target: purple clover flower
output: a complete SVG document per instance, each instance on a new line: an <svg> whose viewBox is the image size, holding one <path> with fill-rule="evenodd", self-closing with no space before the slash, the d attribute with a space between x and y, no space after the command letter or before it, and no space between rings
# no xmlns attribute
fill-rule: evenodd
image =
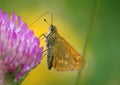
<svg viewBox="0 0 120 85"><path fill-rule="evenodd" d="M30 30L26 24L21 20L20 16L17 16L13 13L9 20L8 18L8 14L7 13L3 13L1 9L0 10L0 85L15 85L21 82L29 72L29 71L33 69L39 64L42 57L42 51L43 47L40 47L40 43L39 39L34 36L34 32Z"/></svg>

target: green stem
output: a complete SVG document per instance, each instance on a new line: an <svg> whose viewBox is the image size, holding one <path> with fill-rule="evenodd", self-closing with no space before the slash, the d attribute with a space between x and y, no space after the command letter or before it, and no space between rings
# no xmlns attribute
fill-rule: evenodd
<svg viewBox="0 0 120 85"><path fill-rule="evenodd" d="M26 78L27 74L23 76L22 77L19 81L16 82L14 81L15 77L15 73L9 73L8 75L7 73L6 81L7 85L21 85L24 79Z"/></svg>
<svg viewBox="0 0 120 85"><path fill-rule="evenodd" d="M7 85L16 85L16 82L15 84L14 79L15 75L12 73L8 73L6 79L6 81Z"/></svg>
<svg viewBox="0 0 120 85"><path fill-rule="evenodd" d="M98 4L99 1L97 0L95 0L95 4L92 14L90 21L90 25L87 33L84 46L83 51L83 56L85 57L87 52L87 48L89 44L92 32L93 29L95 24L97 14ZM77 76L75 84L76 85L80 84L79 83L80 76L81 72L81 70L79 70Z"/></svg>

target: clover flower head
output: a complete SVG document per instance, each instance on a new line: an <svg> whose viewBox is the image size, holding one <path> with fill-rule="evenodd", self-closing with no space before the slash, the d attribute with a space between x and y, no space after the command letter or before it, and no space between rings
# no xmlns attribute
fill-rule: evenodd
<svg viewBox="0 0 120 85"><path fill-rule="evenodd" d="M11 85L17 85L13 83L18 83L23 80L25 76L34 68L39 64L42 56L42 51L43 47L41 45L40 47L40 43L39 39L34 36L34 32L29 29L26 23L25 23L21 20L20 16L17 16L13 13L10 18L9 20L8 15L7 13L3 13L1 9L0 10L0 85L10 85L11 82Z"/></svg>

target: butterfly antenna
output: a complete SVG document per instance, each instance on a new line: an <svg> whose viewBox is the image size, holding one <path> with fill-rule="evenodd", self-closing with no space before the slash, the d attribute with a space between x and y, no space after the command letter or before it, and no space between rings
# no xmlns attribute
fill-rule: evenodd
<svg viewBox="0 0 120 85"><path fill-rule="evenodd" d="M44 20L48 25L52 25L45 19Z"/></svg>
<svg viewBox="0 0 120 85"><path fill-rule="evenodd" d="M40 16L28 26L30 27L31 26L36 22L42 17L47 14L50 14L51 16L51 24L53 24L53 13L48 11L49 12L46 12ZM43 20L49 24L46 20L47 19Z"/></svg>

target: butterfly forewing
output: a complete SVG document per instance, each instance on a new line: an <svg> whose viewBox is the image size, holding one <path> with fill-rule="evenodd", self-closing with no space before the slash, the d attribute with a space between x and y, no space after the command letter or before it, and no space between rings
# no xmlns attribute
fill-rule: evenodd
<svg viewBox="0 0 120 85"><path fill-rule="evenodd" d="M59 71L72 70L77 70L83 68L85 64L85 61L83 57L81 57L81 56L68 42L62 37L57 33L56 36L57 40L56 38L56 41L53 46L52 51L54 58L53 59L53 63L52 63L54 68Z"/></svg>

